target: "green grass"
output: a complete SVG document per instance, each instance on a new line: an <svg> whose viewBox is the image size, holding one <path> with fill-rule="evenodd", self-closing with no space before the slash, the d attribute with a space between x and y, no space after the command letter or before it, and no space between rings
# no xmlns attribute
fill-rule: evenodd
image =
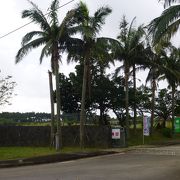
<svg viewBox="0 0 180 180"><path fill-rule="evenodd" d="M162 129L158 130L154 130L153 132L153 135L151 136L144 136L144 144L149 145L154 145L170 143L175 141L179 141L180 143L180 134L177 134L170 138L164 136L162 132ZM128 141L128 145L131 146L138 145L142 145L143 143L143 134L142 129L138 129L136 134L133 133L133 130L130 130L130 137Z"/></svg>
<svg viewBox="0 0 180 180"><path fill-rule="evenodd" d="M50 122L23 122L19 123L16 123L17 126L50 126L51 125Z"/></svg>
<svg viewBox="0 0 180 180"><path fill-rule="evenodd" d="M58 153L55 149L51 149L47 147L0 147L0 160L7 160L14 159L25 158L41 156L46 155L54 154ZM84 152L93 152L98 151L101 149L95 148L86 148L83 150L77 147L67 147L69 148L64 148L59 152L63 153L67 153Z"/></svg>
<svg viewBox="0 0 180 180"><path fill-rule="evenodd" d="M15 159L21 158L32 157L43 155L53 154L57 152L53 149L51 149L44 147L0 147L0 160Z"/></svg>

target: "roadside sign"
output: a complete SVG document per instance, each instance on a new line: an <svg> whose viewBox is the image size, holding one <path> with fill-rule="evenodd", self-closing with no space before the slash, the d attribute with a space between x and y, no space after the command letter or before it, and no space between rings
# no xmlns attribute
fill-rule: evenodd
<svg viewBox="0 0 180 180"><path fill-rule="evenodd" d="M176 133L180 133L180 117L176 117L174 123L175 134Z"/></svg>
<svg viewBox="0 0 180 180"><path fill-rule="evenodd" d="M150 134L150 117L146 116L144 116L143 121L143 135L145 136L149 136Z"/></svg>
<svg viewBox="0 0 180 180"><path fill-rule="evenodd" d="M112 139L120 139L120 129L112 129Z"/></svg>

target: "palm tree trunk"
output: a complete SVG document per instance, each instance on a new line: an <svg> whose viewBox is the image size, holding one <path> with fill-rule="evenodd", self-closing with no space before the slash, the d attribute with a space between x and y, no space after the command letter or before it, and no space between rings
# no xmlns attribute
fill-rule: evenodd
<svg viewBox="0 0 180 180"><path fill-rule="evenodd" d="M54 123L55 125L54 120L54 96L53 89L52 76L52 72L48 71L49 77L49 81L50 95L51 110L51 134L50 147L53 147L55 143L54 141L55 135L55 128Z"/></svg>
<svg viewBox="0 0 180 180"><path fill-rule="evenodd" d="M80 120L80 148L84 148L84 138L85 132L84 128L86 115L85 114L85 106L86 96L87 80L87 73L88 71L87 58L85 58L84 65L83 79L82 92L81 105Z"/></svg>
<svg viewBox="0 0 180 180"><path fill-rule="evenodd" d="M133 79L134 93L134 105L133 103L134 108L133 106L134 112L134 122L133 120L134 126L134 134L136 134L136 120L137 116L136 101L136 71L135 62L133 65Z"/></svg>
<svg viewBox="0 0 180 180"><path fill-rule="evenodd" d="M152 85L152 95L151 110L151 122L150 135L154 134L153 133L154 118L154 114L155 102L155 98L156 84L156 80L154 76L154 72L153 74Z"/></svg>
<svg viewBox="0 0 180 180"><path fill-rule="evenodd" d="M175 112L174 114L175 108L175 83L172 87L172 132L174 135L174 126Z"/></svg>
<svg viewBox="0 0 180 180"><path fill-rule="evenodd" d="M126 130L126 137L129 138L129 89L128 85L129 75L129 67L127 63L125 65L125 102L126 116L126 120L125 124Z"/></svg>
<svg viewBox="0 0 180 180"><path fill-rule="evenodd" d="M60 101L60 90L59 83L60 85L59 70L59 57L58 48L58 44L55 44L54 49L54 62L55 70L56 86L56 102L57 100L56 104L57 118L56 116L57 121L57 125L56 140L56 148L57 152L61 147L62 149L62 133L61 128L60 113L61 104Z"/></svg>

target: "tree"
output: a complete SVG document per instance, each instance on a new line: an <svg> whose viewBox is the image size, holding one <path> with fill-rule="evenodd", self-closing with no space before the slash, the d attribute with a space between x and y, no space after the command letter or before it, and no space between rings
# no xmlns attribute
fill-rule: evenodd
<svg viewBox="0 0 180 180"><path fill-rule="evenodd" d="M165 128L166 126L166 122L170 117L170 116L172 113L172 98L170 94L167 89L162 89L158 92L158 96L155 101L155 113L157 117L158 115L159 119L162 119L163 120L162 127Z"/></svg>
<svg viewBox="0 0 180 180"><path fill-rule="evenodd" d="M72 78L72 74L71 73L69 78L65 76L65 75L61 73L60 76L60 84L61 100L61 108L63 112L68 113L78 113L80 111L79 102L80 97L80 93L77 93L77 92L79 89L80 84L77 86L74 85L74 78Z"/></svg>
<svg viewBox="0 0 180 180"><path fill-rule="evenodd" d="M108 42L109 40L110 39L102 38L97 38L97 34L99 33L101 29L103 24L105 24L105 17L111 13L111 9L108 7L102 7L97 10L94 14L94 16L90 16L88 8L85 3L81 2L77 5L76 12L76 14L74 20L75 21L77 26L74 27L74 32L76 32L80 33L81 37L82 37L78 42L76 41L77 48L74 54L71 52L72 54L68 57L76 60L78 56L78 59L83 61L84 67L83 77L81 103L80 124L80 147L83 148L84 146L84 129L85 115L85 111L86 93L89 80L88 77L89 79L88 73L89 75L91 63L94 52L97 52L97 48L101 46L103 42ZM75 54L76 58L72 56ZM78 55L77 53L78 50Z"/></svg>
<svg viewBox="0 0 180 180"><path fill-rule="evenodd" d="M163 65L161 64L161 60L160 55L157 54L153 52L153 48L149 44L147 48L146 49L146 64L145 62L144 67L149 69L149 71L146 79L146 83L149 82L150 82L151 90L152 91L151 98L150 107L151 105L151 122L150 135L154 134L153 133L154 120L155 108L155 95L157 88L157 84L158 78L160 75L160 68L159 66Z"/></svg>
<svg viewBox="0 0 180 180"><path fill-rule="evenodd" d="M133 25L135 18L132 20L130 26L123 15L123 18L120 24L120 32L118 37L117 38L119 42L118 44L117 51L115 56L117 56L115 58L123 62L123 66L125 75L125 98L126 104L125 102L126 114L126 125L127 137L129 133L129 118L128 120L129 114L129 93L128 82L130 74L130 68L133 67L134 85L134 93L136 93L136 87L135 66L136 62L140 57L139 55L142 53L139 53L143 46L142 41L141 42L143 35L144 32L142 26L141 26L138 28L137 29L133 28ZM121 67L116 69L116 74L118 74L121 68ZM136 108L135 103L134 105L134 109L136 109ZM135 118L136 116L136 110L135 111ZM135 126L134 126L135 128L137 127Z"/></svg>
<svg viewBox="0 0 180 180"><path fill-rule="evenodd" d="M28 54L30 50L41 46L44 45L41 52L40 58L40 62L41 64L44 57L45 56L51 56L51 64L52 70L55 75L56 79L56 92L57 104L56 108L57 114L57 130L56 134L57 136L56 149L58 150L62 144L61 130L60 119L60 102L59 79L59 70L60 52L62 52L65 50L66 46L67 39L70 38L68 28L71 24L71 19L74 15L74 11L72 10L67 13L61 24L59 24L58 17L59 0L53 0L50 6L48 14L48 19L46 16L34 3L30 1L31 6L32 4L32 9L26 10L24 10L22 14L22 18L28 18L33 22L40 26L40 30L38 31L33 31L28 33L23 37L22 42L22 46L19 50L16 56L16 63L19 63L24 57L24 56Z"/></svg>
<svg viewBox="0 0 180 180"><path fill-rule="evenodd" d="M0 77L0 104L1 106L6 105L6 104L11 105L10 101L13 96L15 95L14 93L14 89L16 85L16 82L12 81L12 76L11 76L7 75L9 76L4 77L6 78Z"/></svg>

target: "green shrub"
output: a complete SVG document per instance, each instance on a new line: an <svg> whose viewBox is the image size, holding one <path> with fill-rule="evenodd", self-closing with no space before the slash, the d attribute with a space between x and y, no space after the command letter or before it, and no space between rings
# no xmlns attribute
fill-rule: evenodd
<svg viewBox="0 0 180 180"><path fill-rule="evenodd" d="M168 138L172 138L172 132L170 128L163 128L162 131L163 136Z"/></svg>
<svg viewBox="0 0 180 180"><path fill-rule="evenodd" d="M11 119L0 118L0 125L15 125L17 123Z"/></svg>

